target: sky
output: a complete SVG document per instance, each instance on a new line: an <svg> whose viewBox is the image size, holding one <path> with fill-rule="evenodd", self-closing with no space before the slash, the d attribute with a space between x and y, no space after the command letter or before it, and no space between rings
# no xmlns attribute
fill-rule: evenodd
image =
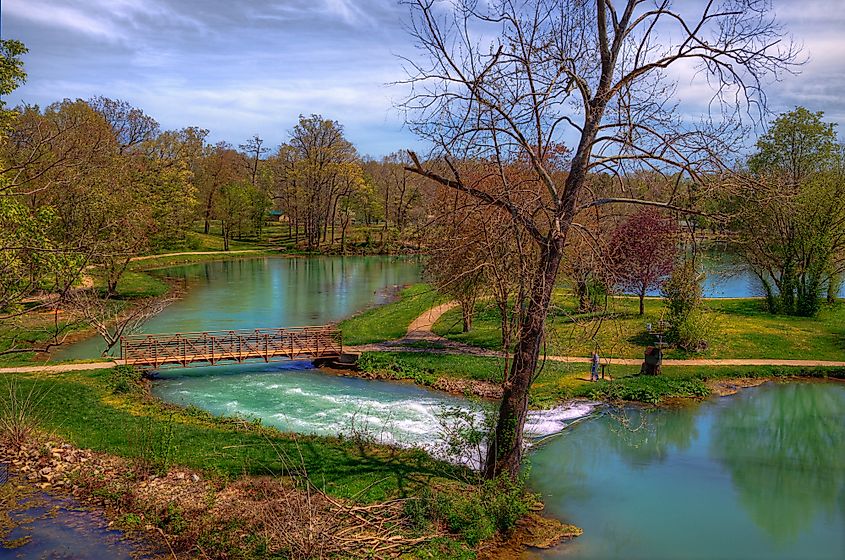
<svg viewBox="0 0 845 560"><path fill-rule="evenodd" d="M9 97L9 103L47 104L65 98L88 98L98 95L129 101L157 119L166 130L195 125L210 130L209 140L240 144L257 132L272 147L284 142L300 114L320 114L343 123L348 138L364 153L377 157L403 148L425 150L426 146L404 126L402 114L394 107L406 94L402 86L389 85L405 77L399 56L416 56L403 24L408 10L396 0L0 0L3 39L21 39L31 51L24 58L29 81ZM803 47L809 59L797 76L788 76L767 90L770 109L778 113L800 105L825 112L826 120L839 123L841 138L845 133L845 0L772 0L779 20ZM681 75L678 91L686 113L695 114L705 96L689 77Z"/></svg>

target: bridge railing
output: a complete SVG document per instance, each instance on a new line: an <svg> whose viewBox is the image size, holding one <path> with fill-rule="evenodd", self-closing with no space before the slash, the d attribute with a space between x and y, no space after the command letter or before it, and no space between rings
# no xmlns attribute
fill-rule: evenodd
<svg viewBox="0 0 845 560"><path fill-rule="evenodd" d="M270 329L215 331L188 333L128 335L121 338L121 357L127 365L149 365L155 367L166 364L178 364L187 365L194 362L207 362L214 364L220 361L242 361L250 359L263 359L268 362L271 358L310 359L336 357L342 353L341 331L334 326L319 326Z"/></svg>

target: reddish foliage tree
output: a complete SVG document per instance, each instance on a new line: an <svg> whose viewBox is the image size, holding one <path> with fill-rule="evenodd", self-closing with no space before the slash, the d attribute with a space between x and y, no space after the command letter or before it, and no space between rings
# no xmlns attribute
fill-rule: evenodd
<svg viewBox="0 0 845 560"><path fill-rule="evenodd" d="M639 314L644 315L644 298L648 290L658 288L673 269L677 253L677 243L678 225L676 220L663 214L655 208L642 208L616 227L611 236L610 246L613 252L612 263L616 285L621 289L639 295Z"/></svg>

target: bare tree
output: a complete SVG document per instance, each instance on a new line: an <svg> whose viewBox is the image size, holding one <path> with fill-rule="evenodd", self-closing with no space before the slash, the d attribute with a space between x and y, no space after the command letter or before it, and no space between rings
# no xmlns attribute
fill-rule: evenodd
<svg viewBox="0 0 845 560"><path fill-rule="evenodd" d="M523 431L528 399L544 337L545 322L568 235L581 208L618 203L640 203L675 208L683 204L681 189L660 201L621 197L593 199L584 187L589 173L606 172L622 181L627 171L640 167L694 178L706 172L714 154L731 153L729 141L742 117L764 109L763 80L791 67L799 53L772 18L768 0L706 1L696 8L686 5L676 8L670 0L524 0L495 0L483 3L472 0L410 0L410 31L422 55L419 61L406 59L412 93L404 104L410 127L435 144L438 161L446 161L445 169L425 163L412 153L409 170L449 188L469 194L510 218L533 239L539 253L523 315L510 374L506 379L496 430L488 451L486 473L490 478L501 473L517 476L523 453ZM711 84L714 92L710 114L699 127L684 122L676 109L674 83L669 69L696 67L698 81ZM496 189L480 188L463 178L453 161L468 158L488 161L493 169L519 159L528 162L534 180L512 186L504 174ZM555 174L548 154L571 138L575 147L563 173Z"/></svg>
<svg viewBox="0 0 845 560"><path fill-rule="evenodd" d="M258 165L262 155L268 152L269 148L263 147L264 141L258 134L254 134L246 143L238 145L245 155L249 156L250 160L250 164L249 168L251 175L251 182L253 186L256 186L256 181L258 169Z"/></svg>
<svg viewBox="0 0 845 560"><path fill-rule="evenodd" d="M89 323L103 339L106 345L101 354L105 357L118 342L123 335L135 332L148 320L162 311L166 306L176 300L170 296L153 297L135 302L128 306L107 297L101 299L95 289L76 290L69 294L67 299L68 307Z"/></svg>

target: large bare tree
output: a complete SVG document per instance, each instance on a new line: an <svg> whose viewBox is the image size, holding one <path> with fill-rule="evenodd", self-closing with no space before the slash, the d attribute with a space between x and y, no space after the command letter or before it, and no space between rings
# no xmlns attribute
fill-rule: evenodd
<svg viewBox="0 0 845 560"><path fill-rule="evenodd" d="M767 0L735 0L688 2L645 0L409 0L409 29L422 56L406 59L411 93L404 105L410 127L435 144L434 158L423 162L414 153L408 169L447 188L465 192L508 216L534 240L539 256L527 296L510 373L506 379L495 434L491 439L485 469L489 478L504 472L514 477L520 469L528 395L537 367L552 293L570 232L581 209L615 203L641 203L677 208L684 205L681 186L707 172L715 154L732 153L731 134L746 117L759 116L765 108L764 81L791 67L800 53L774 20ZM625 175L637 169L650 169L677 178L677 186L664 201L640 200L633 197L594 198L585 186L590 173L608 173L624 184ZM516 160L528 161L534 181L511 185L503 172L496 188L479 187L461 175L456 159L486 160L494 170ZM694 123L680 117L676 84L681 74L692 75L695 86L712 90L709 111ZM550 152L562 145L573 146L563 173L553 173Z"/></svg>

